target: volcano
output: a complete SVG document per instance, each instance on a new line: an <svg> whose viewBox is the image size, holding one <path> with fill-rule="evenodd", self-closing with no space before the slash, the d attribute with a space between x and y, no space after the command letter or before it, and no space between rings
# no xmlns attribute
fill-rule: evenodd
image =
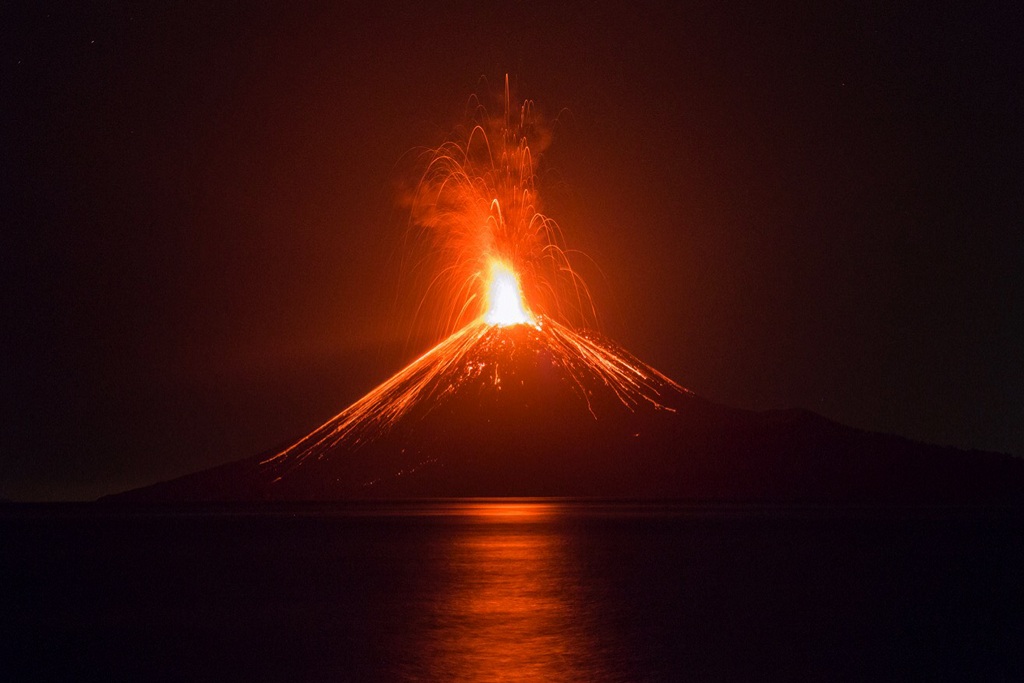
<svg viewBox="0 0 1024 683"><path fill-rule="evenodd" d="M721 406L693 394L597 333L578 333L547 319L530 324L498 325L479 320L457 332L318 429L286 448L110 497L121 502L317 501L451 497L578 497L736 502L835 503L1024 503L1024 460L1008 455L938 447L854 429L802 410L754 412Z"/></svg>
<svg viewBox="0 0 1024 683"><path fill-rule="evenodd" d="M693 394L608 339L563 324L594 308L585 283L573 267L558 224L543 212L535 171L549 136L530 99L515 108L506 74L499 116L491 116L475 96L470 121L438 148L426 151L420 180L406 198L412 241L426 242L423 280L406 290L424 296L416 307L451 335L341 413L289 447L117 496L120 500L179 501L295 501L480 496L554 496L741 501L961 501L1020 500L1024 495L1024 461L1009 456L945 449L851 429L803 411L748 412L717 405ZM528 143L531 135L542 143L532 151Z"/></svg>

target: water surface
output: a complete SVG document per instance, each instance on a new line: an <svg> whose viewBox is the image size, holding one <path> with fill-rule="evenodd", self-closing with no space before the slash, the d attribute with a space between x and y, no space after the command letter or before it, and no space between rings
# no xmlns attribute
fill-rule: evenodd
<svg viewBox="0 0 1024 683"><path fill-rule="evenodd" d="M1018 679L1022 676L1024 525L1019 511L711 506L534 500L453 501L325 506L104 508L99 506L12 506L0 512L0 655L0 668L13 679L76 678L191 680L302 680L573 681L965 678Z"/></svg>

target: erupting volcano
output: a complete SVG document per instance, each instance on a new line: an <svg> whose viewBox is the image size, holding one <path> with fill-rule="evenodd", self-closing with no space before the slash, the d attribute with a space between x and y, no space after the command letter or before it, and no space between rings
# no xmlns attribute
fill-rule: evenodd
<svg viewBox="0 0 1024 683"><path fill-rule="evenodd" d="M573 268L558 224L543 213L534 180L540 153L531 151L530 135L548 139L530 101L513 108L506 77L502 117L493 118L478 104L466 130L425 155L423 176L407 198L411 230L424 255L412 269L422 295L415 324L429 324L444 332L444 339L345 410L287 448L121 495L124 500L319 500L461 496L581 496L739 500L961 500L995 496L1020 497L1024 475L1019 461L1005 456L942 449L851 429L802 411L751 412L718 406L697 396L588 327L595 317L587 288Z"/></svg>
<svg viewBox="0 0 1024 683"><path fill-rule="evenodd" d="M460 324L466 313L476 308L476 317L337 416L289 448L261 462L279 484L307 462L343 457L358 459L357 450L380 439L406 419L417 427L398 453L416 453L430 413L439 414L473 393L482 404L509 393L520 393L523 406L500 401L504 412L513 413L557 391L550 379L573 393L570 403L584 405L591 420L598 420L611 403L633 412L640 404L653 409L669 409L685 391L665 376L597 337L581 333L547 315L535 314L523 291L533 292L538 303L558 311L558 295L571 291L578 306L587 294L561 246L558 224L541 213L534 185L535 156L528 145L527 132L536 128L531 102L525 102L514 116L506 77L503 116L498 127L478 108L478 119L464 140L448 142L432 152L410 207L414 226L443 258L432 282L442 282L441 297L448 296L447 319ZM494 419L478 407L466 406L464 435ZM520 433L532 433L544 416L523 414L519 426ZM374 478L359 483L368 488L385 478L375 462L366 463ZM401 473L416 471L435 459L403 462ZM545 374L547 383L533 376L536 371Z"/></svg>

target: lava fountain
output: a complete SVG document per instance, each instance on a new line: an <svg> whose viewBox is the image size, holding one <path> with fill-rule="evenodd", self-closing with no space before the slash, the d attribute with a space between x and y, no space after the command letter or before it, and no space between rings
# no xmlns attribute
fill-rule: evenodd
<svg viewBox="0 0 1024 683"><path fill-rule="evenodd" d="M411 229L426 256L416 263L425 284L419 310L444 330L445 339L294 445L262 461L261 466L272 468L277 481L302 462L344 455L381 437L415 410L440 405L474 383L501 391L502 376L514 362L510 348L519 348L518 354L541 354L584 402L592 418L600 420L598 394L630 412L641 405L656 410L674 410L663 397L690 393L668 378L615 345L570 321L596 318L586 285L572 267L559 225L543 213L535 184L535 169L540 156L529 148L531 134L546 146L548 137L529 100L514 110L505 77L503 116L494 119L478 104L471 124L453 139L425 153L425 169L414 191L407 198Z"/></svg>
<svg viewBox="0 0 1024 683"><path fill-rule="evenodd" d="M490 282L488 289L486 312L483 318L486 323L503 327L518 324L536 324L532 316L526 308L518 278L511 268L505 263L498 261L493 261L491 265Z"/></svg>

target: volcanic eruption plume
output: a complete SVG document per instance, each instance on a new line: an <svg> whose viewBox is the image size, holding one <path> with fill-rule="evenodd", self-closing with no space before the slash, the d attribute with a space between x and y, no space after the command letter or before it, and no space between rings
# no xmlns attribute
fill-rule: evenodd
<svg viewBox="0 0 1024 683"><path fill-rule="evenodd" d="M448 336L409 365L298 442L260 463L274 471L276 482L301 463L348 453L380 438L413 412L420 416L445 403L468 386L488 387L487 391L501 392L511 376L522 386L524 357L566 382L594 421L610 403L631 411L639 407L668 411L687 390L596 334L580 330L572 321L595 319L587 288L572 266L558 224L543 213L535 185L539 154L530 149L531 136L545 146L550 138L529 100L513 108L506 76L502 117L489 117L484 107L477 104L472 123L462 133L427 153L424 173L408 201L411 229L427 255L418 265L431 268L420 306Z"/></svg>

